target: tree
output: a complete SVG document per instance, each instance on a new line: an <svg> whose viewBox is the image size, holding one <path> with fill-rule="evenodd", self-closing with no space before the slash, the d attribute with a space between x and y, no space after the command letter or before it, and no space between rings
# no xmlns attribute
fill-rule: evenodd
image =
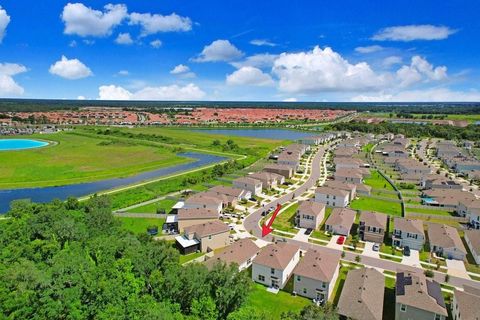
<svg viewBox="0 0 480 320"><path fill-rule="evenodd" d="M335 320L340 319L335 309L332 305L328 304L324 306L308 305L301 310L299 314L297 314L291 311L282 314L281 320Z"/></svg>
<svg viewBox="0 0 480 320"><path fill-rule="evenodd" d="M214 302L211 297L207 296L208 297L202 297L198 300L193 300L190 312L192 316L196 319L209 320L216 320L217 318L217 313L216 306Z"/></svg>

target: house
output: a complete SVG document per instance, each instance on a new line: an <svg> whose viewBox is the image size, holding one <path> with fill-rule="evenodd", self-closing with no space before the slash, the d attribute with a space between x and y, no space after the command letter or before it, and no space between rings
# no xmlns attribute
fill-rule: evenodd
<svg viewBox="0 0 480 320"><path fill-rule="evenodd" d="M184 254L192 253L198 251L204 252L212 251L229 245L229 241L230 229L226 224L220 221L216 220L186 227L183 235L175 237L177 248Z"/></svg>
<svg viewBox="0 0 480 320"><path fill-rule="evenodd" d="M334 152L335 159L342 157L344 157L351 158L353 154L358 154L358 152L359 152L357 148L347 147L338 147L334 150L333 154Z"/></svg>
<svg viewBox="0 0 480 320"><path fill-rule="evenodd" d="M365 195L370 195L371 193L372 187L368 185L362 184L356 184L356 191L358 194Z"/></svg>
<svg viewBox="0 0 480 320"><path fill-rule="evenodd" d="M320 224L323 220L325 215L325 204L313 201L302 201L299 206L295 217L295 221L297 226L301 228L310 228L314 230L318 228Z"/></svg>
<svg viewBox="0 0 480 320"><path fill-rule="evenodd" d="M264 167L263 171L268 172L275 173L283 176L287 179L290 179L293 175L295 170L294 167L287 165L273 164L269 164Z"/></svg>
<svg viewBox="0 0 480 320"><path fill-rule="evenodd" d="M341 170L336 170L334 174L334 179L337 181L345 182L354 184L358 184L363 183L363 176L361 172L357 169L339 169Z"/></svg>
<svg viewBox="0 0 480 320"><path fill-rule="evenodd" d="M480 230L466 230L464 234L464 238L476 263L480 265Z"/></svg>
<svg viewBox="0 0 480 320"><path fill-rule="evenodd" d="M315 201L323 203L330 207L344 207L348 206L350 193L344 190L322 186L317 188L315 192Z"/></svg>
<svg viewBox="0 0 480 320"><path fill-rule="evenodd" d="M278 156L277 163L277 164L282 165L286 165L291 167L295 170L294 171L298 170L300 162L300 158L298 155L292 154L286 154L282 153Z"/></svg>
<svg viewBox="0 0 480 320"><path fill-rule="evenodd" d="M467 253L462 241L459 235L457 230L453 227L446 225L431 223L428 226L428 235L430 247L430 251L435 253L448 259L463 260L465 259Z"/></svg>
<svg viewBox="0 0 480 320"><path fill-rule="evenodd" d="M383 314L383 306L385 286L385 279L383 274L375 269L371 268L351 269L347 275L342 291L338 305L338 314L348 318L359 320L382 320Z"/></svg>
<svg viewBox="0 0 480 320"><path fill-rule="evenodd" d="M177 228L178 232L183 232L185 228L194 225L206 222L218 220L219 216L218 212L213 210L209 210L204 208L193 208L191 209L179 209L176 216Z"/></svg>
<svg viewBox="0 0 480 320"><path fill-rule="evenodd" d="M260 252L253 261L252 266L252 280L270 287L281 289L285 286L300 258L300 247L295 245L283 242L281 243L274 243L262 248Z"/></svg>
<svg viewBox="0 0 480 320"><path fill-rule="evenodd" d="M387 229L388 216L384 214L375 212L367 211L363 211L360 215L359 221L358 232L360 238L364 241L368 241L378 243L383 243L385 235L385 232Z"/></svg>
<svg viewBox="0 0 480 320"><path fill-rule="evenodd" d="M395 298L395 320L408 320L412 319L419 320L445 320L448 315L445 303L442 294L440 284L432 280L426 278L425 274L418 272L402 271L397 273L396 277Z"/></svg>
<svg viewBox="0 0 480 320"><path fill-rule="evenodd" d="M194 209L198 208L210 210L219 213L221 212L224 206L223 200L218 197L207 194L202 193L198 193L191 196L184 201L183 209Z"/></svg>
<svg viewBox="0 0 480 320"><path fill-rule="evenodd" d="M460 203L467 201L472 201L477 199L472 193L460 190L434 189L430 190L426 190L422 191L422 204L442 207L458 211Z"/></svg>
<svg viewBox="0 0 480 320"><path fill-rule="evenodd" d="M251 174L247 177L252 178L258 180L262 182L262 187L263 189L267 189L276 188L278 184L279 185L283 184L285 182L285 178L281 175L275 173L265 172L258 172L256 173Z"/></svg>
<svg viewBox="0 0 480 320"><path fill-rule="evenodd" d="M469 221L471 227L475 229L480 229L480 200L472 200L474 201L462 200L464 201L460 201L458 207L457 212L459 215L467 217Z"/></svg>
<svg viewBox="0 0 480 320"><path fill-rule="evenodd" d="M262 182L256 179L251 178L247 177L243 177L237 179L233 181L233 186L237 188L243 189L251 192L252 196L259 195L262 191Z"/></svg>
<svg viewBox="0 0 480 320"><path fill-rule="evenodd" d="M449 189L462 190L463 186L460 184L450 179L448 179L439 175L435 175L434 177L428 177L422 176L421 182L420 185L423 189Z"/></svg>
<svg viewBox="0 0 480 320"><path fill-rule="evenodd" d="M416 220L396 217L394 220L394 230L392 236L392 241L393 245L402 248L407 246L411 249L418 250L422 250L425 243L425 235L423 226L423 222L420 220Z"/></svg>
<svg viewBox="0 0 480 320"><path fill-rule="evenodd" d="M480 319L480 290L468 286L464 286L464 290L454 289L453 301L451 305L452 307L452 315L453 319L458 320L476 320Z"/></svg>
<svg viewBox="0 0 480 320"><path fill-rule="evenodd" d="M250 267L254 259L257 255L261 249L250 239L246 238L247 239L241 239L235 242L229 246L222 249L211 258L204 263L211 269L217 262L222 262L228 265L233 263L238 265L239 271L241 271Z"/></svg>
<svg viewBox="0 0 480 320"><path fill-rule="evenodd" d="M316 249L307 251L305 255L300 261L294 270L294 290L298 295L313 299L322 303L331 300L333 290L339 273L341 252L333 252L320 247Z"/></svg>
<svg viewBox="0 0 480 320"><path fill-rule="evenodd" d="M325 182L324 186L328 187L342 190L350 192L349 193L349 200L351 201L355 199L357 190L357 185L350 183L335 180L331 180Z"/></svg>
<svg viewBox="0 0 480 320"><path fill-rule="evenodd" d="M221 194L229 196L232 196L236 198L238 202L242 200L247 200L251 198L251 191L245 190L240 188L236 188L228 186L216 186L211 188L208 190L212 193Z"/></svg>
<svg viewBox="0 0 480 320"><path fill-rule="evenodd" d="M344 236L348 236L355 220L356 212L350 209L342 208L334 208L325 223L325 230L334 234L342 235Z"/></svg>
<svg viewBox="0 0 480 320"><path fill-rule="evenodd" d="M366 166L365 162L357 158L341 157L336 157L334 160L335 167L337 170L340 169L356 169L361 168Z"/></svg>

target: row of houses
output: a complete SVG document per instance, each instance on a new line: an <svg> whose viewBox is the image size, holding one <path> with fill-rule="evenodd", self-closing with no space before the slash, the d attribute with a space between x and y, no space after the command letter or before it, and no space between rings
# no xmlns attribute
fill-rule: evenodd
<svg viewBox="0 0 480 320"><path fill-rule="evenodd" d="M455 142L446 140L448 141L439 141L435 143L436 156L446 164L449 168L453 169L456 173L461 173L470 177L476 176L480 171L480 160L472 156L464 149L456 145ZM471 149L472 145L467 145L466 147Z"/></svg>

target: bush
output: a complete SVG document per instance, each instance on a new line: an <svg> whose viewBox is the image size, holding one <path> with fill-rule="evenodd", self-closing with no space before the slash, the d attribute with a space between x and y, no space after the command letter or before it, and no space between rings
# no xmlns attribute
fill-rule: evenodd
<svg viewBox="0 0 480 320"><path fill-rule="evenodd" d="M424 273L425 276L431 278L433 278L434 274L435 273L431 270L425 270Z"/></svg>

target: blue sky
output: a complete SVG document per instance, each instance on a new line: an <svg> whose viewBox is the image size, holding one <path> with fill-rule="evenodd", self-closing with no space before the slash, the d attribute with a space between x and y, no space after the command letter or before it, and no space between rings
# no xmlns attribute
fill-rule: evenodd
<svg viewBox="0 0 480 320"><path fill-rule="evenodd" d="M80 2L17 0L0 0L0 97L94 99L304 101L480 101L480 40L480 4L476 1L262 1L178 1L84 1Z"/></svg>

